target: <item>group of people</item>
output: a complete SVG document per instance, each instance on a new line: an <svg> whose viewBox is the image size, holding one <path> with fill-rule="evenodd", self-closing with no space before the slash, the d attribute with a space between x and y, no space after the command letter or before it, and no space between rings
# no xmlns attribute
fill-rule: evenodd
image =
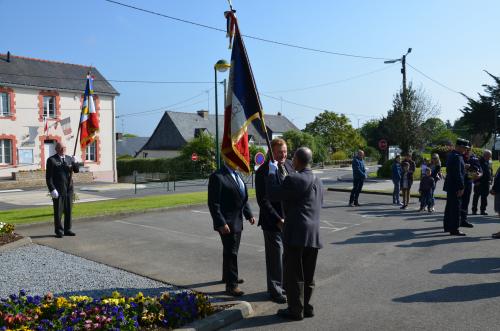
<svg viewBox="0 0 500 331"><path fill-rule="evenodd" d="M444 218L444 231L456 236L465 236L466 234L460 231L458 227L463 227L472 228L473 226L467 219L471 194L473 193L472 214L476 215L478 211L478 204L480 199L480 211L481 215L488 215L486 211L487 203L487 198L490 193L495 195L495 211L500 213L500 196L495 193L500 191L500 176L498 170L494 180L493 186L490 191L490 186L493 181L493 174L490 160L492 155L490 150L484 150L483 155L479 158L472 153L470 142L464 139L458 139L453 151L449 153L446 164L447 168L447 173L443 189L447 192L447 197ZM495 233L492 237L500 239L500 233Z"/></svg>
<svg viewBox="0 0 500 331"><path fill-rule="evenodd" d="M318 251L322 246L319 236L320 222L320 213L323 201L323 191L321 180L314 175L311 169L312 153L308 147L302 147L296 150L291 161L287 160L287 145L283 139L272 139L271 146L272 160L262 165L256 173L256 196L260 211L258 225L262 227L264 237L267 291L271 300L278 303L288 303L288 308L278 310L278 315L291 320L297 320L314 316L314 310L310 302L314 287L314 276ZM238 286L245 281L238 275L238 253L244 217L253 226L255 220L248 201L247 188L239 173L227 163L210 176L208 188L208 204L213 223L213 228L220 234L223 250L222 282L226 285L226 294L232 296L240 296L245 293Z"/></svg>

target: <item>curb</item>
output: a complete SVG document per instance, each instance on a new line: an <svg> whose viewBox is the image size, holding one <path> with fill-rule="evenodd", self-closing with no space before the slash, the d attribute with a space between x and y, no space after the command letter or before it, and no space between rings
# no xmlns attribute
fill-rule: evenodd
<svg viewBox="0 0 500 331"><path fill-rule="evenodd" d="M181 331L210 331L219 329L228 325L234 323L251 315L253 312L252 306L248 302L244 301L231 301L227 302L223 302L215 304L219 305L236 304L231 307L220 312L210 316L202 320L196 321L185 326L174 330Z"/></svg>
<svg viewBox="0 0 500 331"><path fill-rule="evenodd" d="M380 195L392 196L392 192L379 191L371 190L362 190L361 193L369 194ZM351 192L352 188L328 188L327 190L329 191L344 192ZM437 200L446 200L446 198L445 197L441 197L439 195L435 196L436 201ZM419 194L415 193L411 193L410 196L411 197L419 198L420 196Z"/></svg>
<svg viewBox="0 0 500 331"><path fill-rule="evenodd" d="M0 246L0 253L13 249L21 247L27 245L32 244L32 241L30 237L24 237L20 239L10 243Z"/></svg>

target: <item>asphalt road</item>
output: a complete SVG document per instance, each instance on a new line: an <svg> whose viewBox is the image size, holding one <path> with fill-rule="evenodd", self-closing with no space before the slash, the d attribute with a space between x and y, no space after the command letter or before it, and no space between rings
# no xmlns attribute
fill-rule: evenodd
<svg viewBox="0 0 500 331"><path fill-rule="evenodd" d="M240 274L246 281L241 287L247 293L242 299L252 303L257 314L226 329L281 330L497 330L500 320L498 309L500 302L500 261L498 246L500 241L490 239L490 234L500 229L497 216L473 216L469 219L476 225L474 229L465 229L468 237L451 237L442 231L442 219L443 201L438 201L436 214L418 213L415 198L406 212L390 204L390 196L362 195L360 201L363 206L349 209L346 203L348 197L346 193L330 192L326 196L322 216L321 235L325 246L319 254L316 276L316 289L312 301L315 307L316 317L298 322L289 322L275 316L276 310L282 306L267 301L265 283L265 268L263 238L260 228L245 223L239 257ZM22 234L30 235L35 242L86 258L170 283L200 290L225 300L224 287L220 282L222 253L219 235L212 230L211 221L206 206L193 208L180 208L165 212L94 221L76 221L74 227L78 237L58 239L53 238L51 224L40 224L18 228ZM254 212L258 210L253 202Z"/></svg>

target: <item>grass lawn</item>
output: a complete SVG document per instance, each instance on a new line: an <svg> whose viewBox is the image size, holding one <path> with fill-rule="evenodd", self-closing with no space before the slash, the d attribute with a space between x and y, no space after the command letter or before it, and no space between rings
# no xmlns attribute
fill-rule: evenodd
<svg viewBox="0 0 500 331"><path fill-rule="evenodd" d="M180 206L194 204L206 204L207 200L207 192L195 192L191 193L187 193L163 195L156 195L144 197L81 203L74 204L73 209L73 218L92 217L117 214L124 212L138 212L157 209L160 208ZM0 211L0 221L15 224L29 223L53 221L53 210L52 206L41 207ZM248 192L251 197L255 196L255 189Z"/></svg>

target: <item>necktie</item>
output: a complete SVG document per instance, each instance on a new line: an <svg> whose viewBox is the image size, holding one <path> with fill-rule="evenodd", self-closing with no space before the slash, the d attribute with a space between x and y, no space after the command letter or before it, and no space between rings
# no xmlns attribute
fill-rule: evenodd
<svg viewBox="0 0 500 331"><path fill-rule="evenodd" d="M282 164L278 164L278 167L281 181L282 180L284 180L284 178L285 178L287 174L285 169L283 165Z"/></svg>
<svg viewBox="0 0 500 331"><path fill-rule="evenodd" d="M242 197L245 196L245 189L244 184L242 180L236 171L233 171L233 173L235 177L236 182L238 186L238 188Z"/></svg>

